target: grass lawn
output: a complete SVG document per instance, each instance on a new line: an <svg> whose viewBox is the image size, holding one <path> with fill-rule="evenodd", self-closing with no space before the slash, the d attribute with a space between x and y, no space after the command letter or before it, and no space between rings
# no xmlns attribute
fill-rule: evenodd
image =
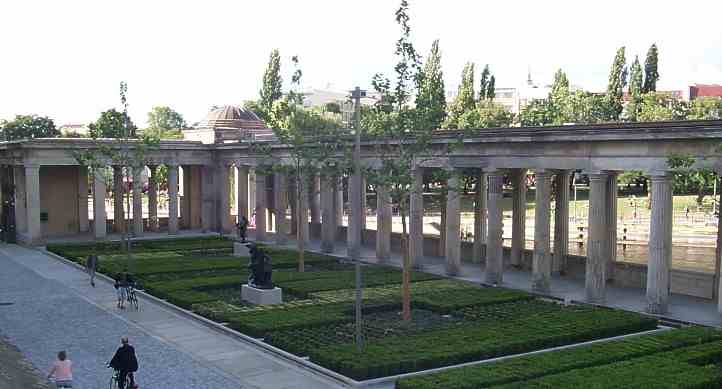
<svg viewBox="0 0 722 389"><path fill-rule="evenodd" d="M336 258L310 253L306 255L307 271L297 272L296 252L267 247L274 264L273 282L284 290L284 304L268 306L253 306L240 300L240 286L248 277L247 262L230 256L232 242L217 237L136 242L133 247L134 259L132 268L143 289L156 296L250 335L340 373L358 380L387 376L503 356L656 328L656 319L633 313L585 306L566 306L542 300L524 292L500 288L486 288L421 272L412 272L413 319L407 323L400 319L401 272L396 268L372 265L363 266L364 294L364 350L358 353L354 341L354 266L337 262ZM66 245L48 246L49 250L81 263L90 252L100 255L101 271L111 275L126 268L127 261L118 244L106 243L91 245Z"/></svg>

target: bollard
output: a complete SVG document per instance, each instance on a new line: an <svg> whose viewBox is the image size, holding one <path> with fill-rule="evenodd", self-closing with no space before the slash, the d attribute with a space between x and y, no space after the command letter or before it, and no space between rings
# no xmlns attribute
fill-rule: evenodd
<svg viewBox="0 0 722 389"><path fill-rule="evenodd" d="M627 234L627 228L624 228L623 231L623 252L626 252L627 244L626 246Z"/></svg>

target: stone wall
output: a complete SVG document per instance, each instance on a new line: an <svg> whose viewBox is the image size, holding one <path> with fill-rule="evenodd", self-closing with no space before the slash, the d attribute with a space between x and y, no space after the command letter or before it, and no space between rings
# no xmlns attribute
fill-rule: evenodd
<svg viewBox="0 0 722 389"><path fill-rule="evenodd" d="M40 189L41 232L43 237L50 237L77 234L79 230L79 202L70 200L79 198L78 166L42 166L39 171Z"/></svg>

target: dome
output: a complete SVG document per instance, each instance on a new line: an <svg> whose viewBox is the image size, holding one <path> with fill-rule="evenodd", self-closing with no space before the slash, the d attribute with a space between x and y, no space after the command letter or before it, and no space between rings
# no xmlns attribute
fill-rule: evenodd
<svg viewBox="0 0 722 389"><path fill-rule="evenodd" d="M224 106L214 109L208 113L205 118L192 129L184 131L184 138L191 140L199 140L205 143L217 143L236 142L249 139L273 139L274 135L273 131L267 127L263 121L252 111L236 106Z"/></svg>

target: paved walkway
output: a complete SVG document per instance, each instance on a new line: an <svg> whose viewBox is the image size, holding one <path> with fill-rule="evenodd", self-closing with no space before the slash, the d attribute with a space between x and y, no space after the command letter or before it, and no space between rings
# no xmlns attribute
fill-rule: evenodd
<svg viewBox="0 0 722 389"><path fill-rule="evenodd" d="M109 282L96 279L96 288L90 287L86 275L76 268L61 262L35 250L12 245L0 245L0 302L11 302L13 305L0 305L0 335L6 336L38 368L46 371L58 350L66 350L73 361L77 389L94 389L106 387L111 372L105 367L117 347L121 336L127 335L135 346L140 363L139 382L143 388L196 388L200 389L251 388L334 388L339 386L302 368L290 364L236 338L216 331L153 302L141 299L141 312L115 309L115 292Z"/></svg>
<svg viewBox="0 0 722 389"><path fill-rule="evenodd" d="M671 294L669 313L665 316L672 319L712 326L722 327L722 317L717 310L716 302L711 300L676 294ZM613 284L607 284L607 306L627 310L642 312L646 309L646 302L645 289L620 287ZM553 276L551 282L551 295L559 298L584 301L585 288L583 279L575 279L567 277ZM527 291L531 291L531 272L511 269L504 270L503 286ZM460 275L454 278L480 283L485 279L483 266L476 264L462 263ZM422 270L434 274L445 275L445 258L425 256L422 262ZM361 255L363 262L378 263L374 248L363 246ZM345 257L347 252L345 242L338 241L335 245L334 255ZM393 252L386 264L401 267L402 259L399 253ZM309 251L320 252L320 241L313 239L307 247ZM296 248L295 240L289 240L288 248ZM268 240L273 242L273 234L269 234Z"/></svg>

